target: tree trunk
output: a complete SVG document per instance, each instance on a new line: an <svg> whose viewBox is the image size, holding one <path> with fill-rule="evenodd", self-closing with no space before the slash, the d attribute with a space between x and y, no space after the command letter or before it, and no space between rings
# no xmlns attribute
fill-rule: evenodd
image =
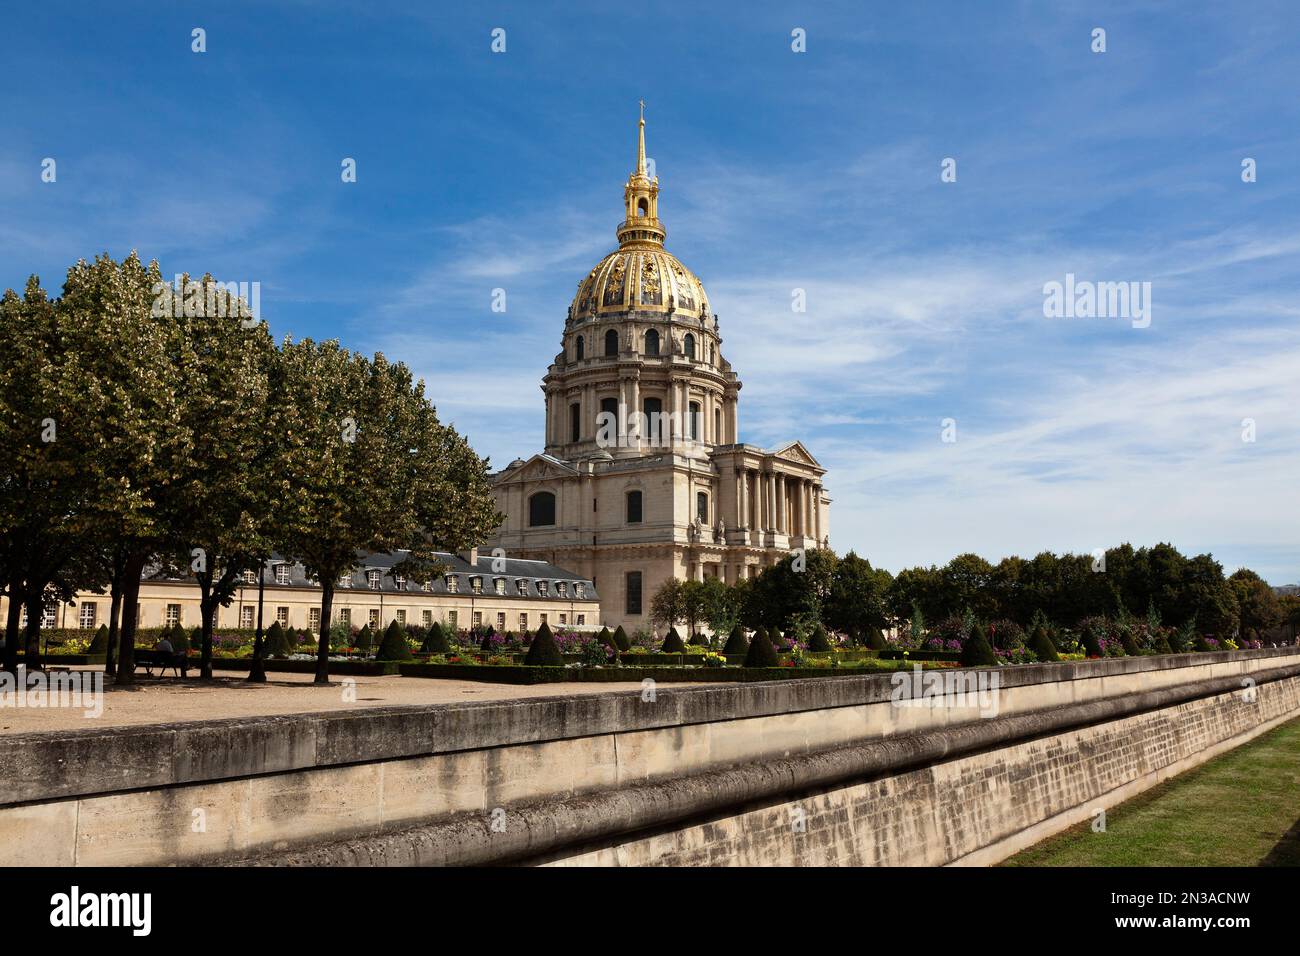
<svg viewBox="0 0 1300 956"><path fill-rule="evenodd" d="M200 678L207 680L212 679L212 645L213 623L216 608L215 591L212 585L212 571L207 571L195 575L200 591L201 636Z"/></svg>
<svg viewBox="0 0 1300 956"><path fill-rule="evenodd" d="M328 666L329 646L329 636L334 588L334 583L338 578L338 573L331 576L327 574L321 574L322 596L320 631L318 642L317 664L314 683L323 684L329 684Z"/></svg>
<svg viewBox="0 0 1300 956"><path fill-rule="evenodd" d="M9 582L9 603L7 608L5 632L4 670L16 675L17 669L17 658L20 629L21 613L24 602L21 589L16 582Z"/></svg>
<svg viewBox="0 0 1300 956"><path fill-rule="evenodd" d="M105 675L112 675L116 674L116 647L120 631L119 624L122 605L122 586L120 565L116 561L110 589L111 597L105 667Z"/></svg>
<svg viewBox="0 0 1300 956"><path fill-rule="evenodd" d="M259 566L258 581L257 615L253 656L248 679L252 682L266 683L266 677L263 659L264 646L263 641L264 634L263 627L264 579L265 561Z"/></svg>
<svg viewBox="0 0 1300 956"><path fill-rule="evenodd" d="M40 669L39 633L43 616L43 607L44 587L35 592L29 591L27 601L27 621L24 636L24 649L26 669L30 671Z"/></svg>
<svg viewBox="0 0 1300 956"><path fill-rule="evenodd" d="M122 686L134 684L134 643L138 622L138 602L141 574L148 556L146 552L133 553L124 564L122 598L124 603L120 639L120 653L117 667L116 684Z"/></svg>

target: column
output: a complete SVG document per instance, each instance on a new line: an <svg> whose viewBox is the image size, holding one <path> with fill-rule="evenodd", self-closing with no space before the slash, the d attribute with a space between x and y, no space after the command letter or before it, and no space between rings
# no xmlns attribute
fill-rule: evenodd
<svg viewBox="0 0 1300 956"><path fill-rule="evenodd" d="M619 383L618 435L618 447L626 447L627 427L628 380L620 378Z"/></svg>
<svg viewBox="0 0 1300 956"><path fill-rule="evenodd" d="M822 538L820 498L821 488L819 484L814 484L813 488L814 498L814 534L819 546Z"/></svg>
<svg viewBox="0 0 1300 956"><path fill-rule="evenodd" d="M729 437L728 438L729 443L734 444L739 443L738 432L738 397L732 397L727 404L727 408L725 412L728 418Z"/></svg>
<svg viewBox="0 0 1300 956"><path fill-rule="evenodd" d="M747 472L741 468L737 473L736 492L737 498L736 519L738 528L747 527L747 499L748 491Z"/></svg>
<svg viewBox="0 0 1300 956"><path fill-rule="evenodd" d="M640 439L643 429L640 423L641 403L639 393L639 378L631 378L630 383L629 422L631 446L640 449Z"/></svg>
<svg viewBox="0 0 1300 956"><path fill-rule="evenodd" d="M776 532L776 505L775 474L769 471L764 474L764 479L766 496L765 507L765 531Z"/></svg>

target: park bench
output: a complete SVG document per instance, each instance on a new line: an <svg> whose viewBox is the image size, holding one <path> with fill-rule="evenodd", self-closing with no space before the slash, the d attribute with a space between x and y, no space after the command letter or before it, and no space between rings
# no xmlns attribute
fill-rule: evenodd
<svg viewBox="0 0 1300 956"><path fill-rule="evenodd" d="M170 668L174 670L178 676L185 677L188 665L187 655L183 653L169 653L151 649L134 649L134 662L137 667L143 667L148 676L153 676L152 671L156 666L160 671L160 677L164 674L166 669Z"/></svg>

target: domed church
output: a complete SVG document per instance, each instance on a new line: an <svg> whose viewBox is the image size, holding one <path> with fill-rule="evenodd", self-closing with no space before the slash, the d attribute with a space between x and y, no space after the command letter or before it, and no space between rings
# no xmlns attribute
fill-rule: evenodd
<svg viewBox="0 0 1300 956"><path fill-rule="evenodd" d="M659 182L647 176L644 111L638 129L635 166L624 188L624 219L617 229L618 246L581 279L567 315L560 350L541 382L546 404L544 451L527 460L518 459L493 477L498 509L508 517L485 547L504 548L508 557L544 560L584 575L596 583L604 625L649 628L651 598L665 580L719 577L730 584L780 560L793 549L827 546L830 502L822 483L825 470L798 440L769 451L740 441L738 409L741 381L723 354L719 320L698 277L665 248L666 230L659 216Z"/></svg>

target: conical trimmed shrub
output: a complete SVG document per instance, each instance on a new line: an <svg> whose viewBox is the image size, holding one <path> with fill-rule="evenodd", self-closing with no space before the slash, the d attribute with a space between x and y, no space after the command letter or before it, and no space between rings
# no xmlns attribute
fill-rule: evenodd
<svg viewBox="0 0 1300 956"><path fill-rule="evenodd" d="M886 642L883 633L880 628L872 626L865 631L864 639L868 648L876 650L882 650L886 648Z"/></svg>
<svg viewBox="0 0 1300 956"><path fill-rule="evenodd" d="M615 643L620 651L627 651L631 649L631 641L622 625L619 625L614 632L613 637Z"/></svg>
<svg viewBox="0 0 1300 956"><path fill-rule="evenodd" d="M441 625L438 621L434 621L428 630L421 647L421 652L434 654L447 652L450 648L447 639Z"/></svg>
<svg viewBox="0 0 1300 956"><path fill-rule="evenodd" d="M106 624L100 624L96 630L86 652L91 655L107 654L108 638L108 628Z"/></svg>
<svg viewBox="0 0 1300 956"><path fill-rule="evenodd" d="M755 634L749 645L744 663L744 667L775 667L779 665L778 655L765 630L760 628Z"/></svg>
<svg viewBox="0 0 1300 956"><path fill-rule="evenodd" d="M358 633L353 646L365 654L370 650L374 642L373 633L367 623Z"/></svg>
<svg viewBox="0 0 1300 956"><path fill-rule="evenodd" d="M603 626L596 636L596 639L601 645L612 648L616 651L620 650L613 635L607 626Z"/></svg>
<svg viewBox="0 0 1300 956"><path fill-rule="evenodd" d="M820 622L813 628L808 645L808 650L820 652L833 650L830 642L829 637L824 626Z"/></svg>
<svg viewBox="0 0 1300 956"><path fill-rule="evenodd" d="M1044 626L1040 624L1032 629L1028 643L1029 648L1040 662L1060 661L1056 647L1051 641Z"/></svg>
<svg viewBox="0 0 1300 956"><path fill-rule="evenodd" d="M661 653L685 653L685 646L675 628L670 628L661 648Z"/></svg>
<svg viewBox="0 0 1300 956"><path fill-rule="evenodd" d="M1132 656L1136 656L1140 655L1140 650L1129 629L1126 627L1120 629L1120 639L1126 655Z"/></svg>
<svg viewBox="0 0 1300 956"><path fill-rule="evenodd" d="M968 667L989 666L997 666L998 660L987 638L982 625L977 623L972 629L962 648L960 662L964 666Z"/></svg>
<svg viewBox="0 0 1300 956"><path fill-rule="evenodd" d="M395 661L408 660L412 657L405 630L397 621L392 621L385 632L376 655L376 660L387 661Z"/></svg>
<svg viewBox="0 0 1300 956"><path fill-rule="evenodd" d="M529 646L524 662L527 666L564 666L563 656L547 623L543 622L539 627Z"/></svg>
<svg viewBox="0 0 1300 956"><path fill-rule="evenodd" d="M1157 654L1171 654L1175 653L1168 639L1163 631L1157 633L1156 648Z"/></svg>
<svg viewBox="0 0 1300 956"><path fill-rule="evenodd" d="M700 632L697 631L690 639L689 644L693 646L698 646L707 647L709 643L708 639Z"/></svg>
<svg viewBox="0 0 1300 956"><path fill-rule="evenodd" d="M745 635L744 629L738 624L731 631L723 650L724 655L738 655L747 653L749 646L749 642Z"/></svg>
<svg viewBox="0 0 1300 956"><path fill-rule="evenodd" d="M286 633L277 620L264 635L264 657L284 657L291 653L290 645Z"/></svg>

